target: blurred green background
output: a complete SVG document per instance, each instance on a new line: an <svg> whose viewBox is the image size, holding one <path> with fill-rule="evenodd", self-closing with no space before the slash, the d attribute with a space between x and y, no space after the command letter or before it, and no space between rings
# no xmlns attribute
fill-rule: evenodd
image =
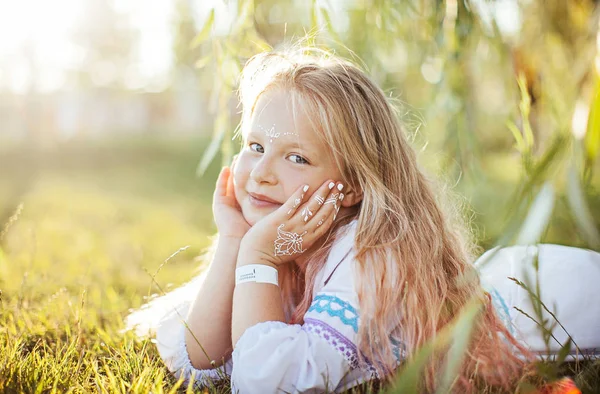
<svg viewBox="0 0 600 394"><path fill-rule="evenodd" d="M462 206L481 248L516 242L551 242L600 250L600 191L598 155L600 143L599 3L591 0L445 0L308 0L152 1L62 0L49 3L31 0L0 3L0 284L2 308L0 330L21 337L50 330L63 332L86 316L89 330L116 332L129 308L141 305L143 296L188 281L197 271L202 251L215 231L210 208L213 187L220 165L229 162L240 142L232 139L241 112L235 96L236 79L245 61L255 53L301 40L358 62L399 106L399 113L424 168L445 183ZM30 375L15 368L3 382L6 388ZM190 246L162 266L166 258L184 246ZM100 372L96 379L109 379Z"/></svg>

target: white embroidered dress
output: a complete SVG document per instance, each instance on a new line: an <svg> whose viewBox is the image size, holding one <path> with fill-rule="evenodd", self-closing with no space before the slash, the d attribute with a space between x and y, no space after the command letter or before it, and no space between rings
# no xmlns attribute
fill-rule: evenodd
<svg viewBox="0 0 600 394"><path fill-rule="evenodd" d="M127 317L127 327L134 328L141 337L149 331L155 331L158 351L169 370L177 377L183 376L187 387L193 374L196 387L207 387L225 377L230 375L233 393L254 393L341 392L378 376L371 365L358 365L357 337L360 314L354 278L355 264L353 243L356 224L354 220L346 226L346 231L334 243L325 266L318 274L314 286L314 298L301 326L272 321L259 323L247 329L238 341L230 359L218 369L197 370L191 365L186 348L184 336L186 328L183 322L204 278L202 274L187 284L155 300ZM584 354L600 355L600 308L594 283L600 283L600 253L557 245L540 245L530 247L516 246L503 249L484 265L486 257L492 255L490 250L474 264L481 272L482 283L492 296L493 305L509 330L525 345L545 356L556 354L561 347L553 344L549 352L544 352L541 342L541 333L513 307L528 311L531 307L523 290L508 278L521 276L522 270L530 270L527 256L532 249L539 250L539 262L543 300L549 305L558 306L557 314ZM395 342L394 352L398 363L402 360L400 344Z"/></svg>
<svg viewBox="0 0 600 394"><path fill-rule="evenodd" d="M358 302L354 279L355 265L353 243L356 220L347 225L346 231L333 244L325 266L318 274L315 282L313 302L304 317L304 325L270 321L259 323L246 329L236 345L231 357L224 365L216 369L198 370L191 365L185 343L184 335L186 328L181 317L186 318L192 298L171 307L172 311L164 316L156 325L156 344L161 357L170 371L177 377L183 375L187 387L193 373L196 387L207 387L226 376L231 376L232 392L237 393L252 393L341 392L366 381L378 377L372 365L359 365L356 345L359 320ZM200 284L198 280L187 285L197 290ZM189 298L194 292L190 289L185 296ZM395 353L399 358L399 349L395 348ZM135 325L135 321L129 321L129 325ZM183 292L177 298L183 299Z"/></svg>

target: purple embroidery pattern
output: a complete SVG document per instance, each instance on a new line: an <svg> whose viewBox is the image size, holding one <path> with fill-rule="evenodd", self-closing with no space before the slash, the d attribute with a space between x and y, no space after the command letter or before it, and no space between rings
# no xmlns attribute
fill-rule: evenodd
<svg viewBox="0 0 600 394"><path fill-rule="evenodd" d="M310 318L305 318L304 321L303 330L313 333L324 339L338 351L349 363L352 369L358 368L358 361L357 348L348 338L332 327L322 321Z"/></svg>
<svg viewBox="0 0 600 394"><path fill-rule="evenodd" d="M322 321L310 318L305 318L302 328L305 331L313 333L324 339L338 351L349 363L352 369L358 369L359 365L357 347L346 337L334 328L323 322ZM364 369L370 373L371 379L378 378L376 370L372 364L368 363Z"/></svg>

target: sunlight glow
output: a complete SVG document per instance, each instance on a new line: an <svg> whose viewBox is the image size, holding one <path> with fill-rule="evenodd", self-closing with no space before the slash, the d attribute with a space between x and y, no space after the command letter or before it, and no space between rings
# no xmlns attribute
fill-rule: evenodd
<svg viewBox="0 0 600 394"><path fill-rule="evenodd" d="M8 90L14 93L23 94L32 91L44 93L63 89L70 90L77 87L67 78L69 73L89 67L84 71L89 71L94 82L100 85L115 78L111 73L112 64L96 64L91 66L86 63L88 50L77 41L77 29L95 15L86 15L88 6L95 0L55 0L50 2L41 0L0 0L0 90ZM126 68L126 86L134 90L144 87L152 91L158 91L164 89L168 83L168 74L172 65L172 24L173 2L169 0L129 0L124 2L113 0L98 0L108 2L115 12L124 16L129 28L136 32L131 64Z"/></svg>
<svg viewBox="0 0 600 394"><path fill-rule="evenodd" d="M34 82L41 92L58 88L64 81L64 68L75 67L82 59L83 54L81 49L76 47L68 38L71 30L80 16L82 10L81 3L76 0L57 0L50 2L31 0L14 1L0 0L0 64L4 71L0 76L0 87L7 87L11 90L18 93L25 93Z"/></svg>

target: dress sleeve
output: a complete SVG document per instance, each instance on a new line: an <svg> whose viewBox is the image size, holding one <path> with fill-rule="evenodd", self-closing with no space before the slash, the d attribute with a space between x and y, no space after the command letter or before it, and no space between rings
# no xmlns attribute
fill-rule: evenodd
<svg viewBox="0 0 600 394"><path fill-rule="evenodd" d="M159 324L156 330L156 345L161 358L170 372L178 379L183 376L185 388L193 381L195 388L210 388L217 382L230 375L232 368L232 362L231 358L227 360L225 364L215 369L197 369L192 366L187 350L185 340L185 331L187 328L184 322L184 318L187 314L188 304L187 308L179 308L166 315ZM182 309L185 313L181 313Z"/></svg>
<svg viewBox="0 0 600 394"><path fill-rule="evenodd" d="M353 283L353 260L351 259L338 266L334 275L327 285L323 286L314 297L311 305L304 317L304 325L299 325L273 321L261 322L247 329L238 341L232 355L234 367L231 377L233 393L286 393L307 392L311 393L332 392L339 392L376 377L374 368L367 366L359 366L356 342L357 338L359 319L358 303Z"/></svg>

